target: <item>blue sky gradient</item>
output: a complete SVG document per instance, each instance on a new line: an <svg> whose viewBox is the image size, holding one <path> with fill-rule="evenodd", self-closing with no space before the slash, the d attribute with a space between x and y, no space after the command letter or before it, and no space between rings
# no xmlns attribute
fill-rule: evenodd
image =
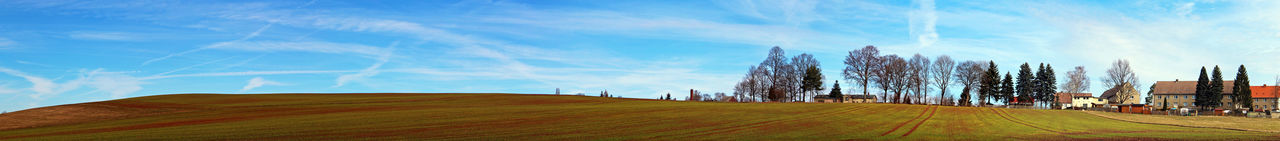
<svg viewBox="0 0 1280 141"><path fill-rule="evenodd" d="M564 92L594 94L604 90L623 97L654 98L667 93L682 95L689 89L729 93L751 65L759 64L773 45L786 49L788 57L807 52L819 59L828 85L839 78L846 52L868 45L881 46L882 53L909 56L917 53L931 57L946 54L957 60L994 60L1002 71L1014 72L1022 62L1053 64L1061 82L1069 68L1084 65L1093 81L1090 92L1099 93L1105 90L1099 79L1115 59L1131 60L1145 91L1153 81L1194 80L1201 66L1222 65L1224 76L1233 76L1239 64L1247 65L1254 85L1275 84L1280 34L1280 1L777 1L283 1L261 2L229 1L105 1L13 0L0 3L0 39L0 110L12 111L36 107L162 94L203 93L493 92L508 93L551 93L558 87ZM844 83L844 90L862 91Z"/></svg>

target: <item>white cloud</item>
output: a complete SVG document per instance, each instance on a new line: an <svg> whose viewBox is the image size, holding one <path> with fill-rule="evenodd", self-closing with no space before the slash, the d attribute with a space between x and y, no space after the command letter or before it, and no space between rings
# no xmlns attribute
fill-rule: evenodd
<svg viewBox="0 0 1280 141"><path fill-rule="evenodd" d="M938 40L939 36L936 30L936 24L938 17L934 5L935 4L933 0L913 0L912 2L919 8L909 12L910 17L909 22L910 35L918 41L919 46L924 47L932 46Z"/></svg>
<svg viewBox="0 0 1280 141"><path fill-rule="evenodd" d="M1179 16L1182 17L1186 17L1190 15L1195 9L1195 3L1193 2L1187 2L1189 3L1181 4L1175 9L1175 13Z"/></svg>
<svg viewBox="0 0 1280 141"><path fill-rule="evenodd" d="M26 80L31 83L31 87L27 89L36 93L29 96L36 98L40 98L46 95L60 93L79 87L80 81L72 81L65 84L59 84L55 83L51 80L41 77L33 76L20 71L10 69L6 68L0 68L0 72L2 72L14 76L20 77Z"/></svg>
<svg viewBox="0 0 1280 141"><path fill-rule="evenodd" d="M199 64L188 66L181 68L176 69L169 71L156 74L152 75L155 76L159 76L168 74L185 70L201 66L219 62L234 58L235 57L229 57L223 59L215 60Z"/></svg>
<svg viewBox="0 0 1280 141"><path fill-rule="evenodd" d="M70 91L78 89L85 85L95 89L95 92L103 92L108 93L114 98L121 98L126 95L142 89L141 84L143 84L142 79L124 74L119 72L107 72L102 69L97 69L92 71L86 72L82 70L78 78L60 83L58 83L46 78L30 75L20 71L6 68L0 68L0 72L26 79L32 86L27 89L35 93L28 96L38 99L43 99L53 95L61 94Z"/></svg>
<svg viewBox="0 0 1280 141"><path fill-rule="evenodd" d="M247 81L247 83L241 90L241 92L252 90L252 89L264 86L271 86L286 85L288 84L267 80L266 80L261 77L255 77L251 79Z"/></svg>
<svg viewBox="0 0 1280 141"><path fill-rule="evenodd" d="M265 52L307 52L320 53L341 54L350 53L358 55L364 55L368 57L380 57L391 52L387 49L370 46L357 44L338 43L313 41L307 42L293 42L271 41L257 41L255 42L227 42L208 49L216 49L242 51Z"/></svg>
<svg viewBox="0 0 1280 141"><path fill-rule="evenodd" d="M392 51L399 42L395 42L390 45L384 53L376 60L377 62L355 74L342 75L337 78L336 83L333 87L339 87L343 86L346 82L351 81L357 81L365 79L363 78L371 77L378 74L378 69L383 65L388 62L390 58L393 54Z"/></svg>
<svg viewBox="0 0 1280 141"><path fill-rule="evenodd" d="M104 72L103 69L98 69L91 72L89 72L87 81L85 83L99 91L111 94L111 98L123 98L128 94L133 93L142 89L141 85L143 84L142 79L116 72Z"/></svg>
<svg viewBox="0 0 1280 141"><path fill-rule="evenodd" d="M233 72L223 72L205 73L183 74L170 75L156 76L142 77L141 80L162 79L170 78L193 77L205 77L228 76L235 76L258 75L272 75L295 74L321 74L344 73L355 72L357 71L345 70L297 70L293 71L255 71Z"/></svg>
<svg viewBox="0 0 1280 141"><path fill-rule="evenodd" d="M0 49L3 49L14 48L11 46L17 43L7 38L0 37Z"/></svg>
<svg viewBox="0 0 1280 141"><path fill-rule="evenodd" d="M141 39L140 35L135 34L131 33L117 32L95 32L80 31L76 32L72 32L67 36L75 39L88 40L102 40L123 41L135 41Z"/></svg>
<svg viewBox="0 0 1280 141"><path fill-rule="evenodd" d="M170 54L162 57L150 59L142 63L143 67L144 66L157 61L161 61L170 58L180 56L187 54L196 52L211 48L215 48L229 44L232 44L250 39L258 36L264 31L270 28L274 24L268 24L262 27L261 27L255 31L248 34L247 35L235 40L223 42L220 42L198 48L177 53Z"/></svg>

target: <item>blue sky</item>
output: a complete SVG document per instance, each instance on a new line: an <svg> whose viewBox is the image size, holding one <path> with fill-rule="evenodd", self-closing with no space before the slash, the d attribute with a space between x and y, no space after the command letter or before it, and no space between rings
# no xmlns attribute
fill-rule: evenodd
<svg viewBox="0 0 1280 141"><path fill-rule="evenodd" d="M686 94L688 89L728 93L750 66L760 63L771 46L782 46L790 56L802 53L814 54L821 63L828 85L839 78L842 57L849 51L869 44L881 47L882 53L908 56L917 53L931 57L946 54L958 60L995 60L1002 71L1014 71L1021 62L1053 64L1061 81L1070 67L1085 66L1093 82L1090 93L1105 91L1099 80L1109 63L1117 59L1130 59L1143 85L1175 79L1194 80L1200 66L1223 65L1224 76L1234 76L1237 65L1247 65L1254 85L1273 84L1280 67L1275 61L1280 42L1280 16L1279 1L773 1L283 1L261 2L229 1L16 1L0 1L0 39L0 110L9 111L44 106L173 93L234 93L463 92L552 93L556 87L564 92L594 94L603 90L625 97L654 98L667 93ZM845 83L845 90L861 91Z"/></svg>

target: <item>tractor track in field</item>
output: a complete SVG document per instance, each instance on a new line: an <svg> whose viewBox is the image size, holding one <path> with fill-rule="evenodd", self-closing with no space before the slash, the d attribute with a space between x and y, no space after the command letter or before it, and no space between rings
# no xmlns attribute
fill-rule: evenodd
<svg viewBox="0 0 1280 141"><path fill-rule="evenodd" d="M913 118L910 120L904 122L896 126L892 129L886 132L881 134L880 136L884 136L895 131L917 119L918 119L921 117L922 117L932 109L929 108L933 108L936 112L936 108L939 106L926 106L926 107L918 116Z"/></svg>
<svg viewBox="0 0 1280 141"><path fill-rule="evenodd" d="M936 112L940 107L936 106L934 108L926 118L922 120L914 126L906 133L902 135L903 137L907 136L911 134L921 125L930 119Z"/></svg>
<svg viewBox="0 0 1280 141"><path fill-rule="evenodd" d="M734 126L718 128L702 131L705 133L693 135L687 137L699 137L718 134L727 133L754 128L761 127L768 125L782 122L800 120L805 119L809 119L813 117L820 117L824 116L831 115L845 114L869 108L869 106L857 106L859 107L848 108L845 110L839 110L830 112L814 114L802 115L801 116L783 119L777 119L765 121L756 122L744 125L738 126Z"/></svg>
<svg viewBox="0 0 1280 141"><path fill-rule="evenodd" d="M1029 123L1025 123L1025 122L1019 120L1015 120L1016 118L1011 115L1007 115L1007 116L999 110L994 108L987 108L994 112L999 116L1007 120L1008 121L1012 122L1037 129L1047 131L1058 134L1064 134L1063 132L1052 130L1045 128L1033 125Z"/></svg>

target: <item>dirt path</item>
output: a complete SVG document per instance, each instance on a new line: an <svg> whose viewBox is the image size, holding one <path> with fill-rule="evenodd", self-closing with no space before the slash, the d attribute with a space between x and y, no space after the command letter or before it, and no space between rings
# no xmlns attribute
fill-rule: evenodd
<svg viewBox="0 0 1280 141"><path fill-rule="evenodd" d="M922 117L932 109L929 108L932 108L936 110L937 106L928 106L916 117L915 117L896 126L892 129L886 132L881 134L880 136L884 136L895 131L899 129L907 124L911 123L913 121Z"/></svg>
<svg viewBox="0 0 1280 141"><path fill-rule="evenodd" d="M994 108L989 108L999 116L1011 122L1012 122L1026 126L1042 130L1058 134L1062 134L1062 132L1049 129L1037 126L1027 123L1022 122L1019 120L1014 120L1017 118L1013 118L1012 115L1006 115L999 110Z"/></svg>
<svg viewBox="0 0 1280 141"><path fill-rule="evenodd" d="M921 125L930 119L936 112L939 107L937 106L934 107L934 108L925 119L922 120L914 126L906 133L902 135L903 137L907 136L911 134Z"/></svg>

